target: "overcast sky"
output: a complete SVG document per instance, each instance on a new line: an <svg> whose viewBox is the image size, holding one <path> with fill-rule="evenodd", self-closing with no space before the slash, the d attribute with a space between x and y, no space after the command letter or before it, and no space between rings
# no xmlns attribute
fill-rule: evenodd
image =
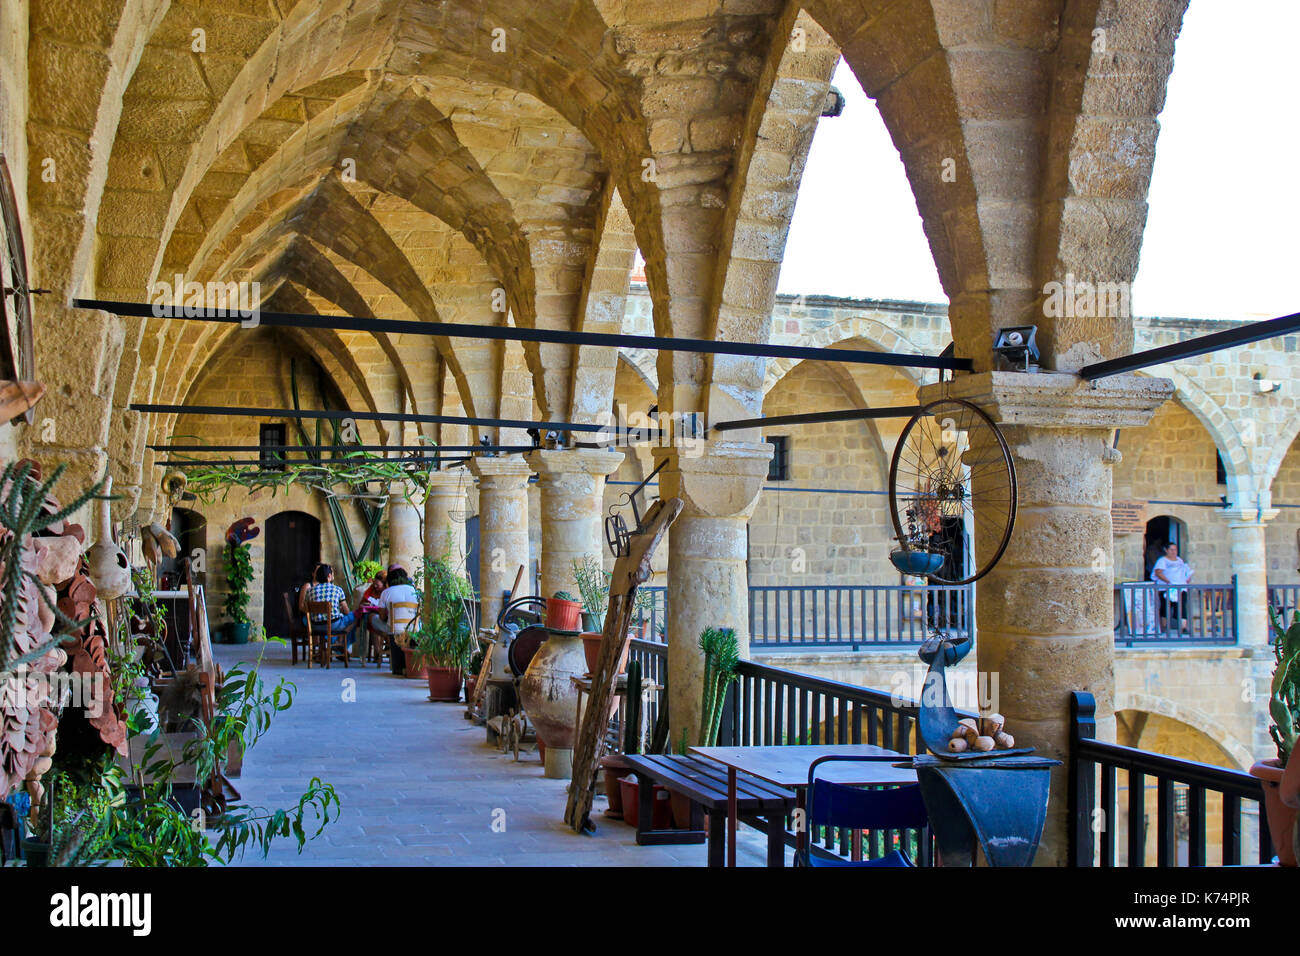
<svg viewBox="0 0 1300 956"><path fill-rule="evenodd" d="M1132 304L1134 314L1252 320L1300 311L1300 190L1295 179L1300 158L1300 89L1294 40L1300 33L1300 0L1191 0L1179 39L1158 141L1147 226ZM834 79L847 101L843 116L820 123L805 172L780 279L780 292L946 302L900 159L876 110L842 62Z"/></svg>

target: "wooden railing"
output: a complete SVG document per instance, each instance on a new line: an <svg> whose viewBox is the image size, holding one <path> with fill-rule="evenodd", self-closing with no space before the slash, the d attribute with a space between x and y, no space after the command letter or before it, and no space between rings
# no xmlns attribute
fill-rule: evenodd
<svg viewBox="0 0 1300 956"><path fill-rule="evenodd" d="M1261 819L1262 784L1247 773L1095 740L1095 699L1087 692L1072 694L1071 711L1072 734L1069 764L1070 865L1083 867L1235 865L1270 861L1274 855L1268 828ZM1148 838L1154 822L1155 846Z"/></svg>

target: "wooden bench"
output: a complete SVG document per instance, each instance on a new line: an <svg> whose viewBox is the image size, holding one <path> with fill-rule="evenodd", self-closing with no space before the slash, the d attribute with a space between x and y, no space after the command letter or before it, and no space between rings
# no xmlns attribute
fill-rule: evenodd
<svg viewBox="0 0 1300 956"><path fill-rule="evenodd" d="M724 866L728 795L727 768L715 761L689 756L667 755L619 755L620 762L634 773L638 780L639 812L637 845L687 844L705 842L704 816L710 818L707 833L709 866ZM795 807L796 795L793 791L741 773L737 779L738 820L765 831L768 837L767 866L784 866L785 818ZM684 830L653 830L653 784L659 785L690 800L691 816L689 828Z"/></svg>

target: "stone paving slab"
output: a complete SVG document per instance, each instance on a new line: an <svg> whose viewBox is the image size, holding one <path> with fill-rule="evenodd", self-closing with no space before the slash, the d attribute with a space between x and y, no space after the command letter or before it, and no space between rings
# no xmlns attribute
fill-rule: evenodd
<svg viewBox="0 0 1300 956"><path fill-rule="evenodd" d="M246 803L270 807L291 807L313 775L336 786L343 814L299 855L288 841L279 841L266 861L249 852L237 865L314 866L423 865L530 866L705 866L705 846L638 847L631 827L603 818L604 796L598 796L595 812L598 830L593 836L577 836L562 823L567 781L544 779L536 753L524 754L518 762L487 744L484 729L463 719L464 705L429 703L425 683L394 677L385 669L336 666L328 670L291 665L288 649L277 645L216 646L213 651L222 668L263 655L262 675L269 688L282 676L298 687L293 707L274 719L271 729L246 756L242 776L234 782ZM740 865L763 866L766 838L742 826L737 858ZM493 820L504 821L505 832L494 832Z"/></svg>

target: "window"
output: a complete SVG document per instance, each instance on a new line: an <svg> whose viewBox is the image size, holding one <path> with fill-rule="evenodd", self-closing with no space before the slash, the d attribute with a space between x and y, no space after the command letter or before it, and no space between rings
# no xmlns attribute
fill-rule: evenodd
<svg viewBox="0 0 1300 956"><path fill-rule="evenodd" d="M260 462L263 469L269 471L284 471L284 453L273 446L286 446L286 425L281 424L263 424L259 426L259 445L262 449L260 456Z"/></svg>
<svg viewBox="0 0 1300 956"><path fill-rule="evenodd" d="M1216 484L1221 485L1226 485L1226 467L1221 452L1216 452Z"/></svg>
<svg viewBox="0 0 1300 956"><path fill-rule="evenodd" d="M769 470L767 478L770 481L786 481L790 479L789 468L789 436L768 436L763 440L774 446L774 453L769 465Z"/></svg>

